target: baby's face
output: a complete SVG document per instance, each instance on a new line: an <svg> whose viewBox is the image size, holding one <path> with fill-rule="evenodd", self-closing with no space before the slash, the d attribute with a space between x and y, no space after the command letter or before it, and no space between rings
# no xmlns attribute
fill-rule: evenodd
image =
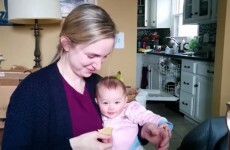
<svg viewBox="0 0 230 150"><path fill-rule="evenodd" d="M98 99L97 97L97 102L100 108L101 113L105 116L112 119L119 115L123 110L127 101L127 97L124 94L124 90L123 92L122 88L118 87L115 89L108 89L104 87L101 87L100 89L100 93Z"/></svg>

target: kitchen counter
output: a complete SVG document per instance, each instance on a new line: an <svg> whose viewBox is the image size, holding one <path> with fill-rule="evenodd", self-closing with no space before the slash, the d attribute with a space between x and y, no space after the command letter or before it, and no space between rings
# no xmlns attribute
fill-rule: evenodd
<svg viewBox="0 0 230 150"><path fill-rule="evenodd" d="M212 59L205 57L190 55L184 55L183 53L173 54L167 54L163 52L136 52L138 53L142 53L148 55L158 55L166 57L176 58L183 59L188 59L202 61L210 62L214 62L214 59Z"/></svg>

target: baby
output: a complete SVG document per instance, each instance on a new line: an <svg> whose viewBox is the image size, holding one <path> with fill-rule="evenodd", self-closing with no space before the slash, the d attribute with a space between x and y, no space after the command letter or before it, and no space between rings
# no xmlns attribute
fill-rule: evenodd
<svg viewBox="0 0 230 150"><path fill-rule="evenodd" d="M146 110L146 108L138 103L139 102L133 101L127 104L127 99L126 88L123 82L119 80L112 76L108 76L101 79L96 87L96 97L95 99L99 106L102 115L102 119L104 124L104 127L108 127L113 128L112 134L113 138L113 150L139 150L143 149L137 137L138 131L138 125L142 126L146 123L152 123L158 126L160 133L166 132L170 138L171 136L171 131L173 127L171 123L167 121L167 119L159 115L153 113L152 111Z"/></svg>

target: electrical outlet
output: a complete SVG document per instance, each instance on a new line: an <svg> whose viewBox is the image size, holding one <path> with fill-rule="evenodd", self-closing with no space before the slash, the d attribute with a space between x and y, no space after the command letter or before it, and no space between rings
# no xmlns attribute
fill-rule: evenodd
<svg viewBox="0 0 230 150"><path fill-rule="evenodd" d="M208 43L209 41L209 34L207 33L206 32L203 36L203 41L204 43Z"/></svg>
<svg viewBox="0 0 230 150"><path fill-rule="evenodd" d="M120 32L116 34L115 41L115 48L118 49L123 49L124 47L124 32Z"/></svg>

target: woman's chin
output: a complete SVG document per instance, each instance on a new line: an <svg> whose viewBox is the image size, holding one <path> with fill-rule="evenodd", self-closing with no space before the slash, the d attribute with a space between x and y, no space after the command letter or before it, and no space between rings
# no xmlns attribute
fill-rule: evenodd
<svg viewBox="0 0 230 150"><path fill-rule="evenodd" d="M89 77L94 73L90 72L84 72L83 75L83 77L87 78L88 77Z"/></svg>

